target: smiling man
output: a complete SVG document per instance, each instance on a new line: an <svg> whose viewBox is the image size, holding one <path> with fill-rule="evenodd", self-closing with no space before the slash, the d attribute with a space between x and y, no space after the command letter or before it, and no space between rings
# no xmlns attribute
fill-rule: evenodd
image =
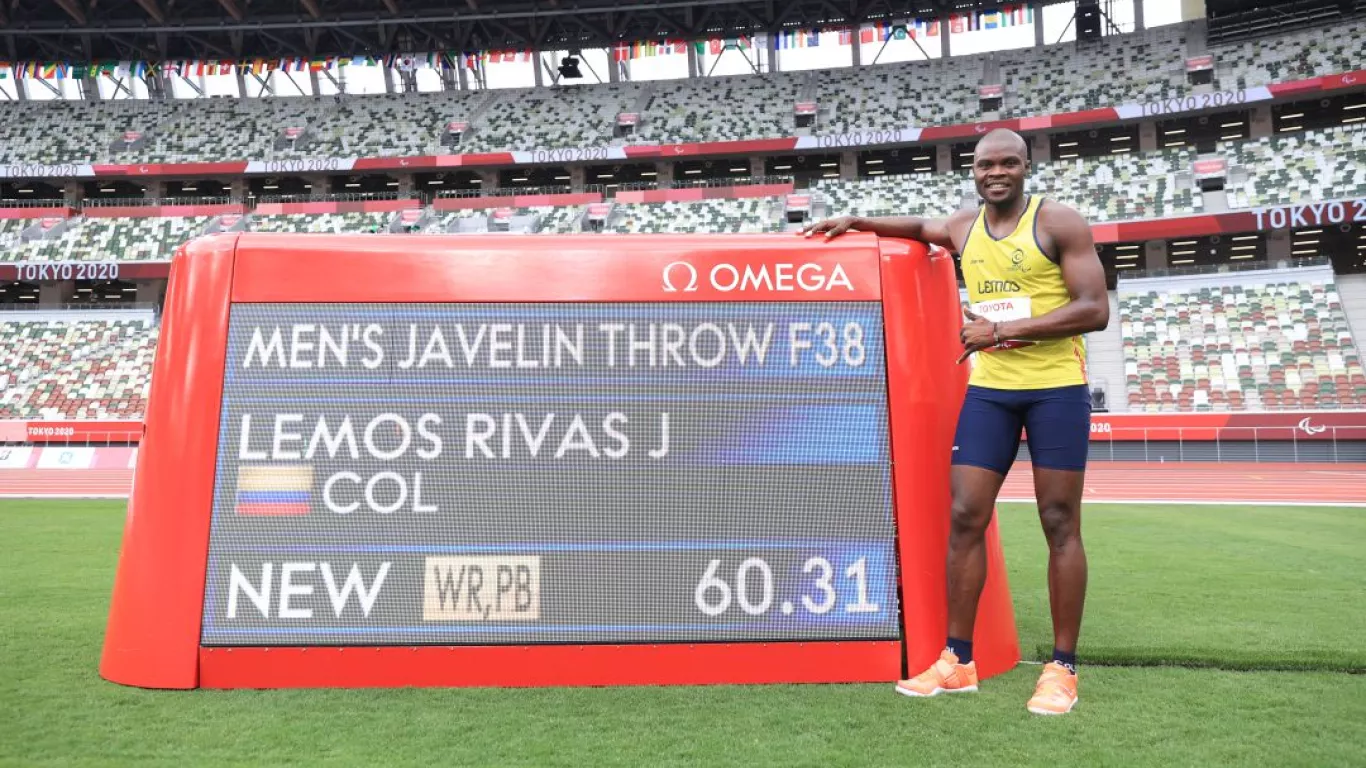
<svg viewBox="0 0 1366 768"><path fill-rule="evenodd" d="M1072 208L1023 191L1030 166L1026 143L1016 132L998 130L986 134L975 147L973 175L982 206L958 210L945 219L837 217L808 226L803 233L831 238L851 230L914 239L948 248L960 254L962 271L972 305L961 335L963 350L959 364L978 352L957 426L951 472L952 509L947 562L948 594L948 639L939 660L921 674L897 684L897 691L910 697L976 691L978 679L972 656L972 639L978 601L986 579L985 535L999 491L1016 456L1023 427L1029 443L1040 520L1049 546L1048 582L1055 641L1052 661L1045 666L1027 709L1037 714L1069 713L1078 699L1076 651L1087 581L1087 565L1080 532L1081 501L1089 438L1090 410L1083 334L1106 329L1110 315L1104 275L1087 222Z"/></svg>

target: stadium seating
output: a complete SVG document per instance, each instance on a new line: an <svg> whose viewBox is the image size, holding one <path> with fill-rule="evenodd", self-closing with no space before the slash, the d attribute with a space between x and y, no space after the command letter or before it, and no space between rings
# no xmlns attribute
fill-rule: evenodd
<svg viewBox="0 0 1366 768"><path fill-rule="evenodd" d="M272 144L279 131L289 127L304 127L319 119L335 106L330 98L298 97L200 100L183 106L149 132L145 146L120 156L121 162L176 162L269 159L273 157Z"/></svg>
<svg viewBox="0 0 1366 768"><path fill-rule="evenodd" d="M137 419L142 417L158 332L150 317L144 320L83 320L76 312L70 320L27 321L0 316L0 379L10 382L0 394L0 419L11 418Z"/></svg>
<svg viewBox="0 0 1366 768"><path fill-rule="evenodd" d="M71 220L68 228L55 238L12 243L0 252L0 260L21 261L50 261L169 260L178 245L202 233L213 217L88 218L80 217Z"/></svg>
<svg viewBox="0 0 1366 768"><path fill-rule="evenodd" d="M1097 222L1191 214L1203 210L1203 198L1191 184L1178 184L1178 174L1189 171L1193 153L1187 149L1171 149L1156 153L1115 155L1036 163L1027 189L1047 192L1051 197L1076 208L1090 221ZM825 178L812 184L812 190L824 194L833 212L863 215L945 215L960 206L966 198L976 199L970 175L966 171L949 174L918 174L877 176L852 182Z"/></svg>
<svg viewBox="0 0 1366 768"><path fill-rule="evenodd" d="M12 219L0 219L0 260L5 260L4 252L17 245L22 231L34 223L30 220Z"/></svg>
<svg viewBox="0 0 1366 768"><path fill-rule="evenodd" d="M392 214L383 212L353 212L349 213L253 215L247 225L251 231L277 232L352 233L387 233Z"/></svg>
<svg viewBox="0 0 1366 768"><path fill-rule="evenodd" d="M619 233L706 233L740 232L749 233L780 231L779 213L775 213L775 207L781 205L778 198L751 198L680 202L649 203L626 206L622 215L607 223L605 231Z"/></svg>
<svg viewBox="0 0 1366 768"><path fill-rule="evenodd" d="M1283 81L1312 78L1320 75L1351 71L1362 67L1363 40L1366 40L1366 19L1359 18L1353 21L1303 30L1280 36L1266 37L1215 47L1210 51L1215 57L1216 78L1223 89L1238 89Z"/></svg>
<svg viewBox="0 0 1366 768"><path fill-rule="evenodd" d="M109 146L127 131L147 132L172 112L173 105L143 100L129 100L102 102L68 100L20 103L8 102L4 105L4 119L0 121L0 163L29 162L47 164L71 162L108 162L115 156Z"/></svg>
<svg viewBox="0 0 1366 768"><path fill-rule="evenodd" d="M1130 410L1157 411L1243 410L1356 407L1366 406L1366 375L1333 282L1311 281L1206 286L1195 289L1128 291L1121 285L1119 302Z"/></svg>
<svg viewBox="0 0 1366 768"><path fill-rule="evenodd" d="M1045 191L1057 199L1074 207L1092 222L1163 217L1196 213L1203 209L1203 196L1197 193L1192 183L1178 184L1178 174L1188 173L1194 156L1189 148L1176 148L1158 152L1060 160L1035 164L1029 183L1029 189Z"/></svg>
<svg viewBox="0 0 1366 768"><path fill-rule="evenodd" d="M793 111L806 75L803 71L749 76L717 77L700 80L680 80L658 81L639 130L639 141L664 143L737 140L759 137L792 136L795 132Z"/></svg>
<svg viewBox="0 0 1366 768"><path fill-rule="evenodd" d="M1054 45L1041 50L1027 49L1003 53L1000 67L1005 94L1003 113L1010 117L1078 111L1172 97L1186 92L1184 62L1189 28L1185 25L1174 25L1088 43L1073 42Z"/></svg>
<svg viewBox="0 0 1366 768"><path fill-rule="evenodd" d="M512 216L538 216L539 228L534 231L541 233L568 233L576 231L575 226L583 210L580 206L536 206L512 209ZM480 225L476 229L462 231L488 232L487 223L492 214L492 209L474 209L449 212L433 219L432 223L422 231L427 234L438 234L461 231L459 227L460 219L474 221Z"/></svg>
<svg viewBox="0 0 1366 768"><path fill-rule="evenodd" d="M1366 124L1358 123L1324 130L1282 133L1271 137L1247 141L1222 143L1220 149L1229 159L1230 166L1241 166L1247 173L1246 181L1228 187L1232 204L1243 207L1282 204L1290 204L1366 196Z"/></svg>
<svg viewBox="0 0 1366 768"><path fill-rule="evenodd" d="M798 99L814 99L822 113L815 132L825 134L976 121L980 117L975 91L987 70L1005 86L1004 116L1013 117L1074 111L1190 94L1182 64L1195 28L1182 23L1088 43L1074 42L938 61L885 64L818 71L494 91L227 99L68 101L6 103L6 120L0 122L0 162L167 162L434 154L450 151L440 144L442 125L463 118L477 124L459 151L478 152L603 145L610 142L616 113L636 110L649 95L634 142L694 142L794 135L792 107ZM1214 47L1216 88L1236 89L1360 68L1366 19ZM308 140L296 146L278 141L284 128L306 128ZM143 143L131 149L115 149L125 130L142 133Z"/></svg>
<svg viewBox="0 0 1366 768"><path fill-rule="evenodd" d="M298 146L275 149L273 156L279 158L302 157L358 157L392 155L431 155L444 153L440 141L444 126L452 121L467 118L473 99L467 92L448 92L336 97L327 97L332 107L309 120L311 141Z"/></svg>
<svg viewBox="0 0 1366 768"><path fill-rule="evenodd" d="M899 215L944 216L959 208L965 196L972 193L972 183L969 175L964 172L955 174L918 174L878 176L854 181L835 179L822 179L812 184L811 191L824 197L831 215L846 214L868 216Z"/></svg>
<svg viewBox="0 0 1366 768"><path fill-rule="evenodd" d="M567 86L537 89L521 89L500 94L487 108L477 122L477 130L462 145L461 152L488 152L599 146L611 141L617 114L634 109L644 86L628 83L586 86ZM656 116L650 111L645 120L654 121Z"/></svg>
<svg viewBox="0 0 1366 768"><path fill-rule="evenodd" d="M977 88L981 81L982 70L980 57L963 57L944 62L921 62L880 65L858 69L833 69L814 72L816 97L821 116L816 134L838 134L861 130L890 130L908 127L971 122L978 119Z"/></svg>

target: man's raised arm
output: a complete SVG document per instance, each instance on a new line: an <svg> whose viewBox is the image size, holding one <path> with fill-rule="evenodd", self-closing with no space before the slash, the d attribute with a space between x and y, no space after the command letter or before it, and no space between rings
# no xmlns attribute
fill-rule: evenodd
<svg viewBox="0 0 1366 768"><path fill-rule="evenodd" d="M835 237L849 231L870 232L880 236L912 239L948 248L953 248L948 219L936 219L916 217L890 217L868 218L853 216L841 216L813 223L804 228L801 232L807 237L823 233L827 239Z"/></svg>

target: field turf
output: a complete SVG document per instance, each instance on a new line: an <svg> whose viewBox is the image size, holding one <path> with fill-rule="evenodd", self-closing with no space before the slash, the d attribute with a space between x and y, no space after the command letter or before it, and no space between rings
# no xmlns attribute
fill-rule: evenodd
<svg viewBox="0 0 1366 768"><path fill-rule="evenodd" d="M1028 665L985 683L981 695L912 700L894 694L889 685L648 688L627 689L157 692L120 687L99 680L96 670L123 515L121 502L0 501L0 765L633 765L1211 765L1360 765L1366 750L1366 614L1359 601L1366 592L1366 515L1351 509L1089 506L1084 527L1091 566L1091 584L1081 648L1083 702L1066 718L1039 719L1023 710L1039 667ZM1002 527L1025 657L1038 658L1050 646L1044 573L1045 548L1031 509L1012 504L1003 508Z"/></svg>

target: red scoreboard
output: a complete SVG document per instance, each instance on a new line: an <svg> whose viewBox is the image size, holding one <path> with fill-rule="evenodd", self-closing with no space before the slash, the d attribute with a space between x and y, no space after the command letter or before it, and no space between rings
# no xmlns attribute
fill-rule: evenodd
<svg viewBox="0 0 1366 768"><path fill-rule="evenodd" d="M117 683L158 688L463 685L496 686L891 681L935 659L944 638L949 449L968 370L956 364L961 319L952 258L916 243L853 234L830 242L791 235L355 236L240 234L202 238L185 245L173 263L149 406L112 601L100 674ZM992 526L988 586L981 602L976 655L985 676L1013 667L1018 651L1000 547Z"/></svg>

